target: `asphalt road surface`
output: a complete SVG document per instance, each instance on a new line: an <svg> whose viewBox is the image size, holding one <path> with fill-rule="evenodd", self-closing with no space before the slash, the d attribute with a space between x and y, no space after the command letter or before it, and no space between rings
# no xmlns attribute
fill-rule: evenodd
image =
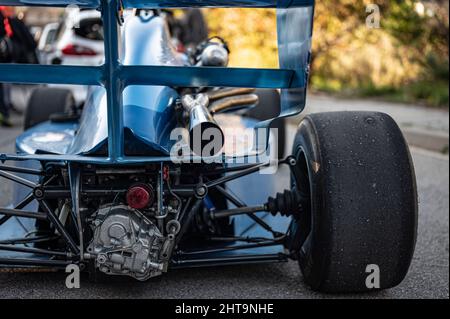
<svg viewBox="0 0 450 319"><path fill-rule="evenodd" d="M112 281L107 283L93 284L82 278L81 289L66 289L65 284L65 273L0 273L0 298L182 298L342 298L449 298L449 157L413 148L412 153L416 171L420 202L418 239L415 253L410 270L405 280L397 287L381 292L353 295L329 295L312 292L303 282L301 273L296 262L275 264L236 266L175 270L144 283L137 282L124 278L114 277ZM14 148L14 137L20 133L20 127L10 129L0 128L0 152L11 152ZM4 205L10 193L8 183L0 183L0 205ZM22 119L16 115L13 121L19 126Z"/></svg>

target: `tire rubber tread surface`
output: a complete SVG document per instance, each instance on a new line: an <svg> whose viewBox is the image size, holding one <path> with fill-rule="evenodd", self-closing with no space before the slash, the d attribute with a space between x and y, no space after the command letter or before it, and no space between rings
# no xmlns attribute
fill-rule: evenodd
<svg viewBox="0 0 450 319"><path fill-rule="evenodd" d="M375 264L380 268L380 289L389 288L397 285L404 279L410 264L414 250L417 227L417 193L412 160L404 138L395 121L386 114L371 112L330 112L307 115L301 123L294 143L294 155L302 148L307 156L312 196L312 241L309 249L300 253L299 261L306 281L315 290L331 292L355 292L368 290L365 283L367 276L366 265Z"/></svg>

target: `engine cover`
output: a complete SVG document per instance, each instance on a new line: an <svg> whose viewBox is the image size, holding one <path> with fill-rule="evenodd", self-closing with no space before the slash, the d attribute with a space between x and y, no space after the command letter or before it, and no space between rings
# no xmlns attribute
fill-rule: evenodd
<svg viewBox="0 0 450 319"><path fill-rule="evenodd" d="M159 260L160 252L165 240L157 227L149 220L139 212L123 205L104 207L98 211L96 219L94 221L94 233L92 241L87 249L90 254L96 256L95 260L96 266L99 270L107 274L116 275L127 275L142 281L161 274L164 268L164 264Z"/></svg>

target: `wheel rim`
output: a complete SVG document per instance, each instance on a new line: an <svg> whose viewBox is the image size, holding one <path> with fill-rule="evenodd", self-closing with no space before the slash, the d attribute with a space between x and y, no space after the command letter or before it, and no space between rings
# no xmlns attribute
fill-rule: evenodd
<svg viewBox="0 0 450 319"><path fill-rule="evenodd" d="M307 157L303 149L300 146L295 153L295 157L297 162L297 168L299 169L300 177L298 181L291 173L291 188L297 188L305 197L310 198L308 207L305 207L304 212L297 221L298 227L301 234L299 237L299 244L298 246L300 254L305 255L310 250L312 234L313 217L312 212L311 181L310 174Z"/></svg>

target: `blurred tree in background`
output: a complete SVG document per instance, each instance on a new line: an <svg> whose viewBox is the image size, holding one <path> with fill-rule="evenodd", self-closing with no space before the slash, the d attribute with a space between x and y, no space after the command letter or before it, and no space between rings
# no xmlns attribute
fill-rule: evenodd
<svg viewBox="0 0 450 319"><path fill-rule="evenodd" d="M311 89L350 95L360 95L383 96L393 100L408 102L423 101L430 105L449 105L448 86L449 64L448 54L449 34L449 16L448 1L441 0L429 1L395 0L317 0L314 27ZM211 35L219 35L228 40L232 51L230 63L233 66L260 67L278 67L276 44L276 18L275 10L253 9L207 9L206 13ZM369 28L366 24L367 15L366 8L371 2L379 6L381 16L380 28Z"/></svg>
<svg viewBox="0 0 450 319"><path fill-rule="evenodd" d="M277 35L276 20L276 14L274 9L205 9L210 35L219 35L227 41L231 50L230 65L234 66L249 67L278 67Z"/></svg>

